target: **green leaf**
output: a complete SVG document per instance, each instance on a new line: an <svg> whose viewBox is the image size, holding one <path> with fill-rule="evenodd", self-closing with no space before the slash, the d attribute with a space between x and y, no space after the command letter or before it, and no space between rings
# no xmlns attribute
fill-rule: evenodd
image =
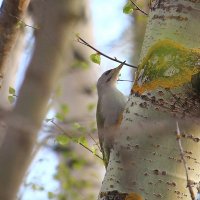
<svg viewBox="0 0 200 200"><path fill-rule="evenodd" d="M73 128L76 129L80 129L81 127L82 126L78 123L77 122L73 123Z"/></svg>
<svg viewBox="0 0 200 200"><path fill-rule="evenodd" d="M78 60L76 61L72 64L73 69L74 68L78 68L80 69L87 70L89 67L89 63L85 61L82 61Z"/></svg>
<svg viewBox="0 0 200 200"><path fill-rule="evenodd" d="M123 13L128 14L132 14L133 13L133 9L132 4L131 5L129 1L123 8Z"/></svg>
<svg viewBox="0 0 200 200"><path fill-rule="evenodd" d="M51 192L48 192L48 197L49 199L53 199L55 196L55 194Z"/></svg>
<svg viewBox="0 0 200 200"><path fill-rule="evenodd" d="M78 143L79 138L72 138L72 140L74 143Z"/></svg>
<svg viewBox="0 0 200 200"><path fill-rule="evenodd" d="M16 25L16 28L21 28L25 27L25 23L21 22L23 21L18 21Z"/></svg>
<svg viewBox="0 0 200 200"><path fill-rule="evenodd" d="M91 111L89 112L93 111L96 106L96 105L97 104L91 103L87 105L88 111Z"/></svg>
<svg viewBox="0 0 200 200"><path fill-rule="evenodd" d="M9 87L9 94L15 95L15 89L11 87Z"/></svg>
<svg viewBox="0 0 200 200"><path fill-rule="evenodd" d="M93 154L96 155L97 154L97 150L93 145L91 148Z"/></svg>
<svg viewBox="0 0 200 200"><path fill-rule="evenodd" d="M101 59L100 54L98 53L94 53L96 54L91 54L90 56L90 60L95 63L100 65Z"/></svg>
<svg viewBox="0 0 200 200"><path fill-rule="evenodd" d="M13 96L8 96L8 99L11 104L14 103L15 99L15 97Z"/></svg>
<svg viewBox="0 0 200 200"><path fill-rule="evenodd" d="M64 121L65 117L63 113L57 113L55 117L60 121Z"/></svg>
<svg viewBox="0 0 200 200"><path fill-rule="evenodd" d="M68 144L70 140L66 135L62 134L61 134L56 137L56 141L61 145L67 145Z"/></svg>
<svg viewBox="0 0 200 200"><path fill-rule="evenodd" d="M44 187L33 183L31 187L33 189L31 190L37 191L35 190L39 191L43 191L44 189Z"/></svg>
<svg viewBox="0 0 200 200"><path fill-rule="evenodd" d="M78 143L80 143L87 147L88 145L88 143L85 137L83 136L82 136L78 139Z"/></svg>
<svg viewBox="0 0 200 200"><path fill-rule="evenodd" d="M61 107L61 111L65 116L69 111L69 106L66 104L62 104Z"/></svg>
<svg viewBox="0 0 200 200"><path fill-rule="evenodd" d="M87 131L86 127L83 126L76 122L73 124L73 129L77 131L82 132L82 133Z"/></svg>

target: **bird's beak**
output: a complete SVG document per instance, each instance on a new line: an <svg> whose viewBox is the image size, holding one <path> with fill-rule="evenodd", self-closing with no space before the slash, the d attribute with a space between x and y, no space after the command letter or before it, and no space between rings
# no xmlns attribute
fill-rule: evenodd
<svg viewBox="0 0 200 200"><path fill-rule="evenodd" d="M117 80L119 75L120 71L125 63L127 61L124 61L124 62L119 65L119 66L114 69L113 77L116 81Z"/></svg>

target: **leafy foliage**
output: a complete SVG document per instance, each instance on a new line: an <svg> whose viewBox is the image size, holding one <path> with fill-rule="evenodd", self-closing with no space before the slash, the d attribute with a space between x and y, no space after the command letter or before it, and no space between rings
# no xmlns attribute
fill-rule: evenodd
<svg viewBox="0 0 200 200"><path fill-rule="evenodd" d="M82 190L88 189L93 186L87 181L84 178L84 176L80 177L75 175L77 172L77 170L84 170L83 166L85 166L87 161L82 157L81 157L74 152L70 150L69 150L62 152L65 161L60 163L57 168L57 171L54 177L57 180L61 183L61 193L58 194L56 199L63 200L72 199L69 197L73 197L74 200L77 200L82 199L81 189ZM95 198L89 195L88 196L84 196L84 199L92 200Z"/></svg>
<svg viewBox="0 0 200 200"><path fill-rule="evenodd" d="M65 136L67 135L61 134L56 137L56 141L61 145L67 145L69 142L70 141L69 137Z"/></svg>
<svg viewBox="0 0 200 200"><path fill-rule="evenodd" d="M60 121L64 121L65 118L69 111L69 109L68 105L64 104L60 105L60 107L59 112L57 112L55 118L56 116L56 120L57 119Z"/></svg>

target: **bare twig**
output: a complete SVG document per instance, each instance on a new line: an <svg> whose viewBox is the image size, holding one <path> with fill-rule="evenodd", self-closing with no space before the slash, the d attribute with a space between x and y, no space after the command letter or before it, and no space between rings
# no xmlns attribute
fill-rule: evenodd
<svg viewBox="0 0 200 200"><path fill-rule="evenodd" d="M184 152L181 141L181 136L178 122L176 122L176 124L177 128L176 126L177 139L179 147L181 159L182 159L185 170L187 183L187 186L189 190L190 194L192 200L195 200L195 197L193 189L191 184L191 180L189 179L189 175L187 163L184 157Z"/></svg>
<svg viewBox="0 0 200 200"><path fill-rule="evenodd" d="M135 81L129 80L125 80L119 79L116 81L125 81L129 82L133 82Z"/></svg>
<svg viewBox="0 0 200 200"><path fill-rule="evenodd" d="M32 28L33 29L37 30L40 28L32 26L27 24L21 19L18 17L11 14L9 15L17 19L19 23L21 23L23 26Z"/></svg>
<svg viewBox="0 0 200 200"><path fill-rule="evenodd" d="M101 151L101 149L99 143L93 138L91 134L89 134L90 137L93 141L100 151Z"/></svg>
<svg viewBox="0 0 200 200"><path fill-rule="evenodd" d="M91 45L79 36L77 36L77 41L82 44L89 47L95 51L99 54L111 60L122 64L124 62L122 61L121 61L114 57L114 58L107 55L98 50ZM132 68L136 68L138 67L133 65L126 63L123 64Z"/></svg>
<svg viewBox="0 0 200 200"><path fill-rule="evenodd" d="M49 121L59 130L66 135L69 139L73 140L73 139L66 131L61 128L63 127L60 127L57 123L53 121L53 119ZM78 142L76 143L80 145L87 150L100 159L103 160L102 157L101 157L97 154L95 153L89 148L82 143L80 142Z"/></svg>
<svg viewBox="0 0 200 200"><path fill-rule="evenodd" d="M144 14L144 15L148 16L148 14L143 10L135 3L131 0L130 0L132 4L136 7L136 11L137 10Z"/></svg>

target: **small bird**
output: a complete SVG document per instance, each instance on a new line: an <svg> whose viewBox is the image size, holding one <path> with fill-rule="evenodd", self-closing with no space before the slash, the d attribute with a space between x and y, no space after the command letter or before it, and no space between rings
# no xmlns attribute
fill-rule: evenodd
<svg viewBox="0 0 200 200"><path fill-rule="evenodd" d="M115 130L118 126L127 101L126 97L116 88L116 83L121 69L125 63L126 61L122 62L117 68L111 69L103 73L101 77L99 78L97 83L98 99L96 115L97 123L98 133L100 148L101 151L103 156L103 159L106 169L107 167L110 155L110 151L112 147L115 136Z"/></svg>

